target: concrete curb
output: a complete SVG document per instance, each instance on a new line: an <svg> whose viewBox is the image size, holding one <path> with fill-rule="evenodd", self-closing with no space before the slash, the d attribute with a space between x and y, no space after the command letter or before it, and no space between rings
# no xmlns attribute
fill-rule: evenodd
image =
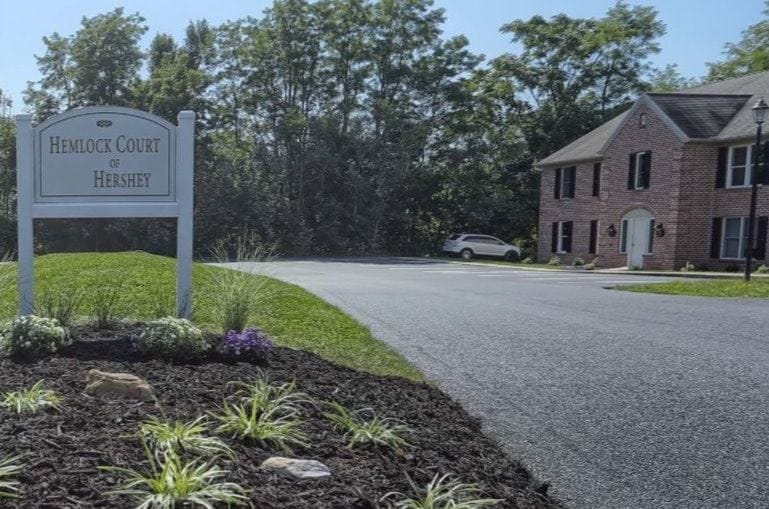
<svg viewBox="0 0 769 509"><path fill-rule="evenodd" d="M742 279L744 275L740 272L735 273L717 272L687 272L665 271L633 271L625 269L600 269L588 271L583 269L557 268L529 267L522 265L513 265L496 263L492 261L467 261L432 258L402 257L398 257L399 259L415 261L441 261L453 264L460 264L474 266L490 266L500 268L515 270L522 270L546 272L597 274L621 276L624 275L658 277L686 278L699 279ZM759 274L753 273L752 278L769 280L769 274Z"/></svg>

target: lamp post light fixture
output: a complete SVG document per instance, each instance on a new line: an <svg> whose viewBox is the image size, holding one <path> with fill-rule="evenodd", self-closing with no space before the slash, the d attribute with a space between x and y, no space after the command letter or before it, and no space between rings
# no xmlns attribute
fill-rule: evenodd
<svg viewBox="0 0 769 509"><path fill-rule="evenodd" d="M750 281L752 269L752 261L754 246L754 233L756 218L756 209L757 193L759 173L759 163L761 155L761 147L762 125L765 120L769 106L762 96L752 108L754 119L757 126L756 131L756 137L755 154L753 164L753 169L751 179L751 195L747 237L745 259L745 281Z"/></svg>

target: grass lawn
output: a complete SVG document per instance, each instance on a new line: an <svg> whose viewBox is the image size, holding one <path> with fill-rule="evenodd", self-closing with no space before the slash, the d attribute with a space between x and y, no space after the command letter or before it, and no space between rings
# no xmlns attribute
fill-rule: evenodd
<svg viewBox="0 0 769 509"><path fill-rule="evenodd" d="M301 288L272 278L267 278L266 290L271 297L260 304L254 323L274 338L277 344L313 352L328 360L353 368L378 374L399 376L422 381L422 375L401 356L372 336L369 330L340 310ZM54 254L37 257L35 261L36 296L54 292L75 292L81 296L83 306L87 306L90 297L99 292L115 290L120 294L121 316L145 319L155 318L157 307L165 308L167 314L173 314L175 307L176 263L175 259L138 252L124 253L80 253ZM214 271L229 270L196 263L194 270L194 321L205 329L218 330L217 321L212 304L217 297L212 288L210 278ZM9 317L17 313L18 298L15 276L8 288L0 288L0 316ZM0 275L16 270L16 264L0 266Z"/></svg>
<svg viewBox="0 0 769 509"><path fill-rule="evenodd" d="M688 280L674 281L663 283L651 283L623 286L617 288L621 290L637 292L676 295L681 295L711 297L722 297L769 298L769 279L755 279L748 283L742 280L725 280L700 280L694 281Z"/></svg>

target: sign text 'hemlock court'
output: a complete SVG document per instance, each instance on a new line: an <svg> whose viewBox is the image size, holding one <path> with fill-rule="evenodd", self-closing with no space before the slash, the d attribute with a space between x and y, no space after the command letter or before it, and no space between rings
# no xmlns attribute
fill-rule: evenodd
<svg viewBox="0 0 769 509"><path fill-rule="evenodd" d="M30 314L34 308L34 218L68 218L175 217L177 221L177 316L189 317L191 312L194 127L195 112L185 111L178 114L178 126L146 112L122 107L101 106L75 109L52 117L34 127L30 115L16 116L18 239L20 315Z"/></svg>

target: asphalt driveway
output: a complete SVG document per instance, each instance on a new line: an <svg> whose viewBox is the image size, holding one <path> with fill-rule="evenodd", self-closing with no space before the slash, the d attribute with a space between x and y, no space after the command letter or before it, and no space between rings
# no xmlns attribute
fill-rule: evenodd
<svg viewBox="0 0 769 509"><path fill-rule="evenodd" d="M769 302L764 300L732 300L653 295L607 290L606 286L653 279L635 275L537 272L466 264L388 259L276 261L260 267L269 275L300 285L337 305L370 327L375 335L401 352L442 388L483 419L488 432L498 438L511 455L524 461L540 479L552 481L551 493L573 507L639 508L682 507L769 507Z"/></svg>

